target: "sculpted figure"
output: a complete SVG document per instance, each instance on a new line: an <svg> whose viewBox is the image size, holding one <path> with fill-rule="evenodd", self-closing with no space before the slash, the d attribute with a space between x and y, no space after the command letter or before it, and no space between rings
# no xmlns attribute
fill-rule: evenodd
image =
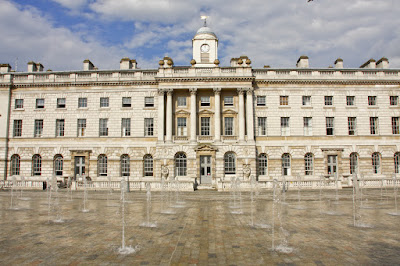
<svg viewBox="0 0 400 266"><path fill-rule="evenodd" d="M161 174L162 174L162 178L165 180L167 180L169 175L169 170L167 166L166 165L162 165Z"/></svg>
<svg viewBox="0 0 400 266"><path fill-rule="evenodd" d="M245 164L244 166L243 164L243 172L245 179L249 179L251 173L251 169L249 164Z"/></svg>

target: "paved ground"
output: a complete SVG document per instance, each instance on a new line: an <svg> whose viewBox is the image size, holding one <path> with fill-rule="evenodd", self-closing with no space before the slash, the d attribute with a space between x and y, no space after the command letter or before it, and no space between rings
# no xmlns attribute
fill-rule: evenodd
<svg viewBox="0 0 400 266"><path fill-rule="evenodd" d="M305 191L301 191L300 200L296 191L287 191L285 199L282 194L279 201L272 201L272 191L262 191L254 203L250 201L250 193L242 193L242 209L238 195L235 206L231 193L200 191L179 194L179 205L175 201L175 194L168 196L159 192L152 193L152 208L148 221L157 223L157 227L140 227L139 224L147 221L146 210L146 192L132 192L126 195L125 214L126 223L125 234L126 245L134 247L139 245L141 249L134 253L122 256L118 251L122 244L120 193L115 191L111 196L106 192L89 192L86 207L90 212L83 212L83 192L75 192L70 200L66 191L61 191L58 196L61 203L57 204L53 195L49 210L47 194L43 191L24 191L20 199L14 197L12 210L10 191L0 191L0 265L110 265L167 265L171 264L226 265L306 264L313 265L391 265L400 264L400 216L387 215L394 209L393 192L388 190L382 197L380 189L364 191L361 212L360 227L355 227L353 221L352 190L339 190L339 198L336 203L335 191ZM61 217L62 223L55 222Z"/></svg>

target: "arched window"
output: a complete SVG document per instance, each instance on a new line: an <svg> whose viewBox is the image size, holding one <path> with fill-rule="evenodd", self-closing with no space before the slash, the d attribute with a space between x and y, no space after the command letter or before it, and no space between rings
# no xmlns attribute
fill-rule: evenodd
<svg viewBox="0 0 400 266"><path fill-rule="evenodd" d="M41 175L41 156L37 154L34 154L32 158L32 176L36 176Z"/></svg>
<svg viewBox="0 0 400 266"><path fill-rule="evenodd" d="M290 154L286 153L282 155L282 175L286 176L291 175L291 161Z"/></svg>
<svg viewBox="0 0 400 266"><path fill-rule="evenodd" d="M187 162L186 155L183 153L177 153L175 157L175 172L176 176L186 176L187 174Z"/></svg>
<svg viewBox="0 0 400 266"><path fill-rule="evenodd" d="M400 173L400 152L398 152L394 154L394 159L395 173L398 174Z"/></svg>
<svg viewBox="0 0 400 266"><path fill-rule="evenodd" d="M313 155L312 153L308 153L304 156L305 170L305 175L313 175Z"/></svg>
<svg viewBox="0 0 400 266"><path fill-rule="evenodd" d="M224 158L225 170L225 174L236 174L236 157L234 153L232 152L226 152Z"/></svg>
<svg viewBox="0 0 400 266"><path fill-rule="evenodd" d="M144 157L143 161L144 171L144 176L153 176L153 159L152 155L148 154L147 153Z"/></svg>
<svg viewBox="0 0 400 266"><path fill-rule="evenodd" d="M261 153L258 157L258 169L259 175L267 175L268 171L267 170L268 163L267 156L265 153Z"/></svg>
<svg viewBox="0 0 400 266"><path fill-rule="evenodd" d="M13 156L12 154L11 161L11 170L10 174L13 175L20 175L20 156L16 154L14 154Z"/></svg>
<svg viewBox="0 0 400 266"><path fill-rule="evenodd" d="M377 152L376 152L372 154L372 161L373 173L375 174L379 174L380 172L380 154Z"/></svg>
<svg viewBox="0 0 400 266"><path fill-rule="evenodd" d="M121 172L121 176L130 176L130 160L129 155L125 154L123 154L120 159Z"/></svg>
<svg viewBox="0 0 400 266"><path fill-rule="evenodd" d="M63 174L63 159L62 155L58 154L56 156L55 154L54 161L54 174L57 176L62 176Z"/></svg>
<svg viewBox="0 0 400 266"><path fill-rule="evenodd" d="M102 154L98 156L98 176L107 176L107 156L103 154Z"/></svg>
<svg viewBox="0 0 400 266"><path fill-rule="evenodd" d="M350 174L357 174L358 172L358 154L354 152L350 154Z"/></svg>

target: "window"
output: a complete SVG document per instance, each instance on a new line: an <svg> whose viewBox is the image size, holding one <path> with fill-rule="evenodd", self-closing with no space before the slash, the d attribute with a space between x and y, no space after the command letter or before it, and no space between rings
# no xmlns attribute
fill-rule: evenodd
<svg viewBox="0 0 400 266"><path fill-rule="evenodd" d="M178 106L181 107L185 107L187 106L186 97L178 97L177 100Z"/></svg>
<svg viewBox="0 0 400 266"><path fill-rule="evenodd" d="M210 117L201 117L201 135L204 136L209 136L210 134Z"/></svg>
<svg viewBox="0 0 400 266"><path fill-rule="evenodd" d="M394 155L394 161L395 173L398 174L400 173L400 152L396 152Z"/></svg>
<svg viewBox="0 0 400 266"><path fill-rule="evenodd" d="M43 120L35 120L34 129L34 137L42 137L43 131Z"/></svg>
<svg viewBox="0 0 400 266"><path fill-rule="evenodd" d="M280 105L285 106L287 106L289 101L289 96L280 96Z"/></svg>
<svg viewBox="0 0 400 266"><path fill-rule="evenodd" d="M225 117L224 120L224 126L225 124L224 130L224 134L227 136L233 136L233 117Z"/></svg>
<svg viewBox="0 0 400 266"><path fill-rule="evenodd" d="M377 103L377 97L375 96L368 96L368 105L371 106L375 106Z"/></svg>
<svg viewBox="0 0 400 266"><path fill-rule="evenodd" d="M358 172L358 154L356 153L351 153L350 156L350 174L357 174Z"/></svg>
<svg viewBox="0 0 400 266"><path fill-rule="evenodd" d="M66 99L64 98L57 98L57 108L66 108Z"/></svg>
<svg viewBox="0 0 400 266"><path fill-rule="evenodd" d="M154 134L154 125L153 118L145 118L144 121L144 129L145 133L144 131L145 136L153 136Z"/></svg>
<svg viewBox="0 0 400 266"><path fill-rule="evenodd" d="M378 117L370 117L370 133L371 135L375 135L378 134Z"/></svg>
<svg viewBox="0 0 400 266"><path fill-rule="evenodd" d="M57 119L56 122L56 137L60 137L64 136L65 128L65 120L63 119Z"/></svg>
<svg viewBox="0 0 400 266"><path fill-rule="evenodd" d="M130 160L129 155L125 154L123 154L120 159L121 171L121 176L130 176Z"/></svg>
<svg viewBox="0 0 400 266"><path fill-rule="evenodd" d="M303 117L304 136L311 136L312 134L312 117Z"/></svg>
<svg viewBox="0 0 400 266"><path fill-rule="evenodd" d="M392 134L397 135L399 134L399 117L392 117Z"/></svg>
<svg viewBox="0 0 400 266"><path fill-rule="evenodd" d="M122 107L131 107L131 97L123 97L122 100Z"/></svg>
<svg viewBox="0 0 400 266"><path fill-rule="evenodd" d="M63 157L59 154L54 157L54 174L57 176L62 176L63 174Z"/></svg>
<svg viewBox="0 0 400 266"><path fill-rule="evenodd" d="M22 135L22 120L14 120L13 131L13 137L21 137Z"/></svg>
<svg viewBox="0 0 400 266"><path fill-rule="evenodd" d="M265 153L263 153L258 156L258 171L259 175L267 175L268 171L267 170L268 163L267 156Z"/></svg>
<svg viewBox="0 0 400 266"><path fill-rule="evenodd" d="M290 135L289 118L290 117L281 117L281 136L288 136Z"/></svg>
<svg viewBox="0 0 400 266"><path fill-rule="evenodd" d="M225 96L224 99L224 106L233 106L234 102L233 104L233 96Z"/></svg>
<svg viewBox="0 0 400 266"><path fill-rule="evenodd" d="M87 106L87 98L78 98L78 108L86 108Z"/></svg>
<svg viewBox="0 0 400 266"><path fill-rule="evenodd" d="M230 152L226 153L225 152L224 160L225 170L225 174L236 174L236 157L234 153Z"/></svg>
<svg viewBox="0 0 400 266"><path fill-rule="evenodd" d="M311 96L302 96L302 105L305 106L311 106Z"/></svg>
<svg viewBox="0 0 400 266"><path fill-rule="evenodd" d="M258 117L258 135L261 136L266 136L267 134L267 117Z"/></svg>
<svg viewBox="0 0 400 266"><path fill-rule="evenodd" d="M377 152L376 152L372 154L372 161L373 173L375 174L379 174L380 172L380 154Z"/></svg>
<svg viewBox="0 0 400 266"><path fill-rule="evenodd" d="M257 96L257 106L266 106L266 96Z"/></svg>
<svg viewBox="0 0 400 266"><path fill-rule="evenodd" d="M122 118L121 123L121 131L122 131L121 133L123 137L128 136L132 135L131 134L131 119L129 118Z"/></svg>
<svg viewBox="0 0 400 266"><path fill-rule="evenodd" d="M41 156L37 154L34 154L32 158L32 176L40 176L41 174Z"/></svg>
<svg viewBox="0 0 400 266"><path fill-rule="evenodd" d="M177 135L180 136L187 136L187 130L186 117L178 117L177 120Z"/></svg>
<svg viewBox="0 0 400 266"><path fill-rule="evenodd" d="M351 135L356 135L357 133L357 126L356 117L348 117L348 134Z"/></svg>
<svg viewBox="0 0 400 266"><path fill-rule="evenodd" d="M399 102L398 100L398 96L390 96L390 105L393 106L397 106Z"/></svg>
<svg viewBox="0 0 400 266"><path fill-rule="evenodd" d="M98 156L98 176L107 176L107 156L103 154L102 154Z"/></svg>
<svg viewBox="0 0 400 266"><path fill-rule="evenodd" d="M355 104L355 96L347 96L346 98L346 102L347 106L354 106Z"/></svg>
<svg viewBox="0 0 400 266"><path fill-rule="evenodd" d="M85 136L86 126L86 119L78 119L77 123L77 127L78 131L77 133L78 137L82 137Z"/></svg>
<svg viewBox="0 0 400 266"><path fill-rule="evenodd" d="M334 117L326 117L326 134L329 135L334 135Z"/></svg>
<svg viewBox="0 0 400 266"><path fill-rule="evenodd" d="M10 174L13 175L20 175L20 156L16 154L14 154L13 156L12 154L11 161L11 169Z"/></svg>
<svg viewBox="0 0 400 266"><path fill-rule="evenodd" d="M304 156L305 170L305 174L306 176L311 175L313 175L313 154L309 153L308 153Z"/></svg>
<svg viewBox="0 0 400 266"><path fill-rule="evenodd" d="M325 106L332 106L333 104L333 96L325 96L324 99Z"/></svg>
<svg viewBox="0 0 400 266"><path fill-rule="evenodd" d="M286 176L291 175L291 162L290 155L286 153L282 155L282 175Z"/></svg>
<svg viewBox="0 0 400 266"><path fill-rule="evenodd" d="M109 107L109 97L101 97L100 100L100 107L103 108Z"/></svg>
<svg viewBox="0 0 400 266"><path fill-rule="evenodd" d="M22 99L15 99L15 109L23 109L24 100Z"/></svg>
<svg viewBox="0 0 400 266"><path fill-rule="evenodd" d="M186 155L183 153L177 153L175 157L175 175L178 176L186 176L187 170L187 162Z"/></svg>
<svg viewBox="0 0 400 266"><path fill-rule="evenodd" d="M100 119L99 120L99 136L108 136L108 119L104 118Z"/></svg>
<svg viewBox="0 0 400 266"><path fill-rule="evenodd" d="M42 98L38 98L40 99L36 99L36 109L44 109L45 105L45 100Z"/></svg>
<svg viewBox="0 0 400 266"><path fill-rule="evenodd" d="M210 106L210 96L201 96L200 98L201 102L201 106Z"/></svg>
<svg viewBox="0 0 400 266"><path fill-rule="evenodd" d="M154 97L145 97L145 107L154 107Z"/></svg>
<svg viewBox="0 0 400 266"><path fill-rule="evenodd" d="M153 157L149 154L148 154L144 156L144 176L153 176Z"/></svg>

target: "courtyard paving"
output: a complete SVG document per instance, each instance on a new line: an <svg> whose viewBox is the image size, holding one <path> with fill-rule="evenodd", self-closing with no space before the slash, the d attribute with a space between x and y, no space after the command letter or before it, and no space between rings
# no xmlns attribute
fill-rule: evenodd
<svg viewBox="0 0 400 266"><path fill-rule="evenodd" d="M394 198L392 188L385 191L377 189L364 190L359 222L361 226L355 227L353 220L353 198L351 189L338 190L338 199L334 190L324 191L301 191L300 195L291 189L274 202L272 190L262 191L252 202L250 192L236 194L236 202L230 192L200 191L180 193L177 204L175 193L152 192L150 216L147 216L146 192L131 192L126 194L125 213L125 242L127 246L137 247L137 252L125 255L118 252L122 244L122 211L119 191L109 192L88 192L87 212L83 212L83 192L73 192L72 197L63 189L56 196L53 192L50 205L46 191L15 191L11 207L11 190L0 191L0 265L7 265L284 265L400 265L400 217L386 214L394 211ZM156 223L157 227L143 227L139 225L147 221Z"/></svg>

